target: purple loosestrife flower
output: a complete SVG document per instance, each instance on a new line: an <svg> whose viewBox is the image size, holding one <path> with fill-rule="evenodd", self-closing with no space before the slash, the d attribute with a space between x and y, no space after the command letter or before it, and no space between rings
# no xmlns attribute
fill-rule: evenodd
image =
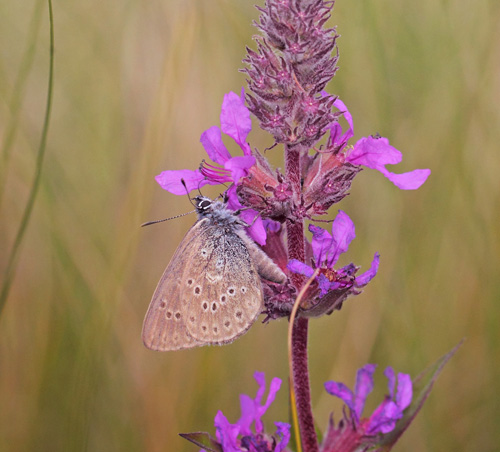
<svg viewBox="0 0 500 452"><path fill-rule="evenodd" d="M261 372L255 372L254 377L259 386L256 396L254 399L244 394L240 395L241 417L234 425L230 423L220 410L215 417L216 437L224 452L238 452L243 451L266 452L280 452L285 450L290 438L290 425L286 423L276 422L277 431L274 436L265 433L263 423L261 419L274 400L277 392L280 388L282 381L278 378L273 378L270 384L267 398L263 404L262 401L266 388L265 375Z"/></svg>
<svg viewBox="0 0 500 452"><path fill-rule="evenodd" d="M252 155L251 149L246 140L251 128L250 113L244 104L244 99L233 92L224 95L220 117L221 127L213 126L201 134L200 141L211 160L222 167L204 162L198 170L172 170L164 171L155 178L162 188L176 195L186 195L186 189L180 180L184 180L189 192L200 188L206 185L218 185L224 183L236 183L247 174L249 168L255 164L255 159ZM236 142L243 152L243 156L231 156L222 140L222 132L230 137Z"/></svg>
<svg viewBox="0 0 500 452"><path fill-rule="evenodd" d="M354 136L352 116L345 105L340 99L335 99L334 106L342 112L349 125L349 129L342 135L342 129L339 123L332 124L330 128L329 147L334 149L345 150L345 161L354 165L365 166L379 171L399 188L406 190L411 190L418 189L426 180L431 172L429 169L418 169L408 172L400 174L393 173L387 170L384 166L397 164L402 161L402 153L395 148L389 145L389 140L383 137L377 136L364 137L357 141L352 148L348 149L346 147L348 140Z"/></svg>
<svg viewBox="0 0 500 452"><path fill-rule="evenodd" d="M337 451L348 452L358 450L364 450L375 442L375 438L390 433L395 429L397 421L403 417L404 410L410 406L413 395L413 386L409 374L398 373L397 380L393 368L387 367L384 373L388 380L389 395L385 397L383 402L376 408L369 418L361 418L366 399L373 388L373 374L377 365L367 364L357 372L356 382L354 392L342 383L331 381L325 383L325 388L328 393L342 399L349 409L349 414L344 414L344 418L336 428L332 419L321 448L321 452L332 452Z"/></svg>
<svg viewBox="0 0 500 452"><path fill-rule="evenodd" d="M232 183L226 193L229 208L236 210L243 208L236 194L236 186L242 177L246 176L250 168L255 164L256 160L246 139L251 129L250 113L244 104L243 89L241 97L232 92L225 95L223 100L220 119L221 127L213 126L201 134L200 141L209 157L215 164L203 162L198 170L172 170L164 171L155 178L162 188L176 195L186 195L186 187L189 193L206 185L217 185L225 183ZM266 243L266 232L260 217L256 218L257 212L248 209L241 212L240 217L249 224L248 233L256 242L262 245ZM231 156L222 140L222 132L233 139L243 152L243 156Z"/></svg>
<svg viewBox="0 0 500 452"><path fill-rule="evenodd" d="M295 259L290 260L287 267L293 272L311 277L315 268L321 269L320 274L316 277L317 287L305 297L310 306L306 306L305 316L315 316L330 313L335 309L340 309L342 302L349 296L359 294L362 287L366 286L371 279L376 275L379 263L379 253L375 254L370 269L356 277L355 275L359 268L352 263L337 270L334 267L341 255L347 251L350 243L355 237L355 228L353 222L346 213L340 210L332 225L332 234L321 228L310 224L309 229L313 235L311 244L313 255L312 267Z"/></svg>

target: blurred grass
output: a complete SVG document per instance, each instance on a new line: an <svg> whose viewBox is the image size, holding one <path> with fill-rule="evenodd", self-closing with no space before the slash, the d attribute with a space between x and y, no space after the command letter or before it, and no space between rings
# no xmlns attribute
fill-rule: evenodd
<svg viewBox="0 0 500 452"><path fill-rule="evenodd" d="M219 408L233 421L238 415L238 393L255 393L254 369L286 380L286 322L257 326L231 346L161 354L145 351L140 339L142 319L157 281L177 245L195 218L187 217L141 231L142 222L188 211L187 199L170 195L157 187L152 176L165 169L196 168L203 154L198 138L203 130L217 123L223 94L244 86L244 76L238 73L246 44L251 46L252 20L258 16L251 2L222 0L203 2L190 0L110 3L55 1L56 56L54 106L41 189L21 252L17 273L0 324L0 451L184 451L197 450L176 435L180 431L213 430L213 418ZM366 170L356 179L351 194L340 206L354 219L358 232L348 258L366 267L376 249L382 254L380 273L364 294L346 304L342 311L311 325L311 375L315 415L323 427L332 408L339 417L340 405L323 393L322 382L332 378L352 383L356 368L370 361L415 375L466 336L468 340L442 374L422 412L395 449L411 451L497 451L499 436L499 277L499 108L500 4L495 0L422 1L394 0L351 2L338 0L333 21L339 26L340 69L329 89L342 97L354 115L356 137L379 132L405 154L399 171L430 167L434 173L418 192L400 192L378 174ZM0 200L0 270L3 275L7 250L12 246L32 180L45 107L48 60L48 19L44 1L0 2L0 144L12 140L7 159L1 155L2 196ZM266 418L268 422L287 419L287 397L284 389ZM271 143L266 135L254 130L251 143L262 149ZM380 371L377 394L385 390Z"/></svg>

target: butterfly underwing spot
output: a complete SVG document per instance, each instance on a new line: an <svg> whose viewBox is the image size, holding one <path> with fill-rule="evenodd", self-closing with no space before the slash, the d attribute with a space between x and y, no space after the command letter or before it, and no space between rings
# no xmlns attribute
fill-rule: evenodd
<svg viewBox="0 0 500 452"><path fill-rule="evenodd" d="M247 288L244 286L243 285L240 289L241 293L244 294L247 292Z"/></svg>
<svg viewBox="0 0 500 452"><path fill-rule="evenodd" d="M176 312L174 316L175 320L179 321L180 320L182 316L180 312Z"/></svg>
<svg viewBox="0 0 500 452"><path fill-rule="evenodd" d="M195 296L199 296L200 295L202 291L201 287L197 285L197 286L194 287L193 292Z"/></svg>
<svg viewBox="0 0 500 452"><path fill-rule="evenodd" d="M204 300L201 305L203 310L204 311L208 311L209 306L207 301L205 300Z"/></svg>
<svg viewBox="0 0 500 452"><path fill-rule="evenodd" d="M195 281L191 278L188 278L186 281L187 286L192 286L194 282Z"/></svg>
<svg viewBox="0 0 500 452"><path fill-rule="evenodd" d="M228 295L230 296L234 296L236 292L236 291L235 287L229 287L227 290Z"/></svg>
<svg viewBox="0 0 500 452"><path fill-rule="evenodd" d="M213 301L215 302L212 302L212 306L211 308L213 312L217 311L218 307L218 306L217 302Z"/></svg>
<svg viewBox="0 0 500 452"><path fill-rule="evenodd" d="M173 315L174 314L170 311L167 311L165 315L165 316L167 319L171 319Z"/></svg>
<svg viewBox="0 0 500 452"><path fill-rule="evenodd" d="M221 303L225 303L227 299L226 295L224 294L220 296L220 301Z"/></svg>

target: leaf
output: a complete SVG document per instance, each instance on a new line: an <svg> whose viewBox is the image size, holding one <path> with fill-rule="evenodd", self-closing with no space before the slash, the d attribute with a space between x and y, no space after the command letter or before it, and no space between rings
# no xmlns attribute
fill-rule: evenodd
<svg viewBox="0 0 500 452"><path fill-rule="evenodd" d="M223 452L222 446L208 433L204 432L195 432L191 433L180 433L179 435L184 438L207 451L214 452Z"/></svg>
<svg viewBox="0 0 500 452"><path fill-rule="evenodd" d="M409 426L423 405L429 395L434 383L447 362L452 358L463 343L465 339L462 339L454 348L417 376L413 382L413 397L412 402L405 412L404 416L397 423L395 429L381 438L377 445L368 450L374 452L385 452L391 449L403 433Z"/></svg>

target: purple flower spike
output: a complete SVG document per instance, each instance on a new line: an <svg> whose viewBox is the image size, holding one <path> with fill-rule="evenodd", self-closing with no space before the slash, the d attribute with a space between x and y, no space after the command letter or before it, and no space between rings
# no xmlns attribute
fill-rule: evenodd
<svg viewBox="0 0 500 452"><path fill-rule="evenodd" d="M221 127L213 126L202 133L200 140L210 159L219 166L204 162L200 169L192 170L165 171L156 176L156 180L162 188L176 195L186 195L186 189L181 182L182 178L185 182L189 193L206 185L217 185L223 183L238 183L240 179L248 174L248 169L255 164L255 159L252 155L251 149L246 139L251 129L250 111L245 106L243 98L231 91L224 96L220 117ZM222 132L232 138L242 150L244 155L232 157L222 140Z"/></svg>
<svg viewBox="0 0 500 452"><path fill-rule="evenodd" d="M390 145L388 139L383 137L364 137L359 140L351 151L346 155L346 161L355 165L362 165L379 171L399 188L406 190L411 190L418 189L427 179L431 171L428 169L419 169L400 174L396 174L389 171L384 166L390 164L399 164L402 160L402 153Z"/></svg>

